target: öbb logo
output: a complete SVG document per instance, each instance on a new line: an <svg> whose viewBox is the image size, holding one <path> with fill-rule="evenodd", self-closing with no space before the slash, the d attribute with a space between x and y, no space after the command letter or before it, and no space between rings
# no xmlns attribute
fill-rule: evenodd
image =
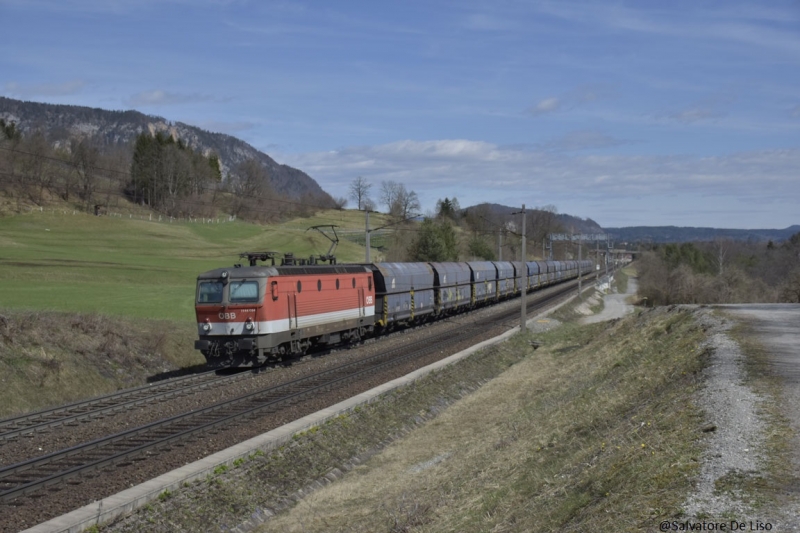
<svg viewBox="0 0 800 533"><path fill-rule="evenodd" d="M220 319L227 320L235 320L236 318L236 314L231 312L232 313L226 312L222 312L218 315Z"/></svg>

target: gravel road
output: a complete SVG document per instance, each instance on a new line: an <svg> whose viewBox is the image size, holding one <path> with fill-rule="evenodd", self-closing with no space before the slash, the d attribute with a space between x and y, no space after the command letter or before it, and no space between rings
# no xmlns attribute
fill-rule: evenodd
<svg viewBox="0 0 800 533"><path fill-rule="evenodd" d="M636 278L629 277L627 287L627 292L623 294L617 293L611 293L604 296L604 307L602 311L596 315L583 318L582 323L586 324L600 322L620 318L633 312L633 306L626 303L626 299L631 295L636 294L638 286Z"/></svg>
<svg viewBox="0 0 800 533"><path fill-rule="evenodd" d="M772 524L772 531L800 531L800 498L796 487L786 487L778 493L766 495L768 503L758 502L759 496L734 490L721 490L720 487L738 486L730 480L760 477L766 467L766 436L767 424L761 409L767 399L758 395L748 386L744 367L745 355L728 333L736 323L744 323L752 336L765 348L770 368L781 384L778 398L779 406L795 434L793 445L794 461L790 468L796 472L800 463L800 414L797 409L800 398L800 353L797 348L800 343L800 305L786 304L740 304L715 307L721 313L715 313L709 308L700 308L698 315L709 336L709 347L712 353L706 376L706 383L698 398L698 403L708 415L704 427L707 449L701 460L701 474L695 492L686 500L685 509L692 520L715 518L727 523L732 519L749 524L759 522Z"/></svg>
<svg viewBox="0 0 800 533"><path fill-rule="evenodd" d="M768 353L769 369L781 382L779 403L781 411L794 433L792 470L800 473L800 347L800 304L738 304L714 306L720 313L713 312L711 308L693 306L702 325L708 332L711 361L706 371L706 382L697 399L698 405L708 414L703 426L707 449L701 460L701 470L695 492L686 499L684 510L690 522L715 521L729 525L732 519L756 528L759 523L772 525L772 531L800 532L800 483L795 483L775 496L781 501L765 504L753 500L753 495L725 488L737 485L741 479L760 477L766 468L766 435L768 427L761 408L765 399L756 394L747 384L744 366L745 356L738 345L727 332L738 323L743 324ZM629 278L627 294L609 294L604 297L603 312L581 319L584 324L619 318L634 311L624 300L637 290L636 278Z"/></svg>

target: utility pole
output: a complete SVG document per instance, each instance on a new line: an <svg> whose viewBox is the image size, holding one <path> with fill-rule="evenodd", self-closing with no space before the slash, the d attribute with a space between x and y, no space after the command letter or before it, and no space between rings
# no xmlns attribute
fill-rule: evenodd
<svg viewBox="0 0 800 533"><path fill-rule="evenodd" d="M520 330L521 333L526 333L526 328L527 316L526 307L527 295L525 291L521 291L521 307ZM525 204L522 204L522 234L521 253L523 264L526 260L526 217Z"/></svg>
<svg viewBox="0 0 800 533"><path fill-rule="evenodd" d="M582 278L580 264L582 260L582 234L583 233L579 234L578 255L578 261L579 263L578 272L579 292L580 298L582 301Z"/></svg>
<svg viewBox="0 0 800 533"><path fill-rule="evenodd" d="M499 241L498 249L498 253L499 261L502 261L502 229L498 229L498 243Z"/></svg>
<svg viewBox="0 0 800 533"><path fill-rule="evenodd" d="M596 242L596 246L595 257L596 259L595 274L599 268L599 260L600 256L599 249L599 244L599 240L594 242ZM591 253L590 249L588 253Z"/></svg>
<svg viewBox="0 0 800 533"><path fill-rule="evenodd" d="M365 254L365 263L371 263L370 256L370 239L369 216L369 209L365 209L365 245L366 249Z"/></svg>

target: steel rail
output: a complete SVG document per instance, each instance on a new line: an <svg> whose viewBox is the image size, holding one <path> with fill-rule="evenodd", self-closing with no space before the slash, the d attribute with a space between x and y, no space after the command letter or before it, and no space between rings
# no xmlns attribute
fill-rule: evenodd
<svg viewBox="0 0 800 533"><path fill-rule="evenodd" d="M145 404L187 394L213 386L217 386L226 381L236 381L249 377L248 372L226 376L217 376L213 370L179 378L155 385L146 385L102 396L28 414L0 421L0 442L50 428L107 415L119 411Z"/></svg>

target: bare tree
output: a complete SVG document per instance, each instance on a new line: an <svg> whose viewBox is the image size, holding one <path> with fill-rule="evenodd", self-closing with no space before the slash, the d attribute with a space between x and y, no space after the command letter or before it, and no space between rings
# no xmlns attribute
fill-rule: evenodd
<svg viewBox="0 0 800 533"><path fill-rule="evenodd" d="M527 219L527 234L533 242L539 242L547 237L548 234L558 232L562 229L557 221L557 214L558 212L557 207L551 204L533 209L530 215Z"/></svg>
<svg viewBox="0 0 800 533"><path fill-rule="evenodd" d="M388 213L393 216L405 219L410 217L413 211L418 211L421 207L417 193L406 189L405 185L392 181L384 181L381 185L381 203L387 206Z"/></svg>
<svg viewBox="0 0 800 533"><path fill-rule="evenodd" d="M796 303L800 303L800 267L797 267L791 271L786 280L781 288L781 299L786 302Z"/></svg>
<svg viewBox="0 0 800 533"><path fill-rule="evenodd" d="M16 173L20 156L18 151L22 138L21 133L16 128L15 122L7 123L2 119L0 119L0 147L4 148L0 153L0 171L4 174L3 179L0 179L0 185L4 188L13 188L14 182L5 178L14 177ZM20 196L21 195L16 195L19 202Z"/></svg>
<svg viewBox="0 0 800 533"><path fill-rule="evenodd" d="M48 159L51 153L51 149L43 133L37 132L25 143L26 156L22 158L22 173L27 185L32 187L26 187L30 199L40 206L43 203L45 190L51 187L53 180L53 176Z"/></svg>
<svg viewBox="0 0 800 533"><path fill-rule="evenodd" d="M78 176L78 183L80 190L79 194L82 200L86 202L87 210L91 204L97 180L97 168L99 157L99 150L86 139L79 141L73 141L71 149L71 162L74 169Z"/></svg>
<svg viewBox="0 0 800 533"><path fill-rule="evenodd" d="M724 273L726 260L728 253L729 244L727 239L721 238L716 238L714 244L715 252L715 257L718 268L718 275L722 276Z"/></svg>
<svg viewBox="0 0 800 533"><path fill-rule="evenodd" d="M350 184L349 191L350 193L349 198L357 202L358 209L361 210L362 208L366 209L365 204L369 200L369 192L372 186L365 178L359 176Z"/></svg>
<svg viewBox="0 0 800 533"><path fill-rule="evenodd" d="M400 184L400 191L395 203L396 207L391 211L396 212L396 215L403 219L407 219L411 217L413 212L418 212L421 207L416 191L407 191L404 185Z"/></svg>
<svg viewBox="0 0 800 533"><path fill-rule="evenodd" d="M235 174L231 176L231 180L232 192L238 196L245 198L256 196L264 189L268 182L268 175L266 169L257 160L250 158L239 164L236 168Z"/></svg>
<svg viewBox="0 0 800 533"><path fill-rule="evenodd" d="M401 185L393 181L383 181L381 184L380 199L380 203L386 206L387 212L391 212L394 205L397 199Z"/></svg>
<svg viewBox="0 0 800 533"><path fill-rule="evenodd" d="M266 169L256 159L249 159L237 165L235 173L230 176L230 184L235 197L232 207L232 213L237 216L241 216L252 207L251 205L259 196L263 196L270 189L268 183L269 178Z"/></svg>

